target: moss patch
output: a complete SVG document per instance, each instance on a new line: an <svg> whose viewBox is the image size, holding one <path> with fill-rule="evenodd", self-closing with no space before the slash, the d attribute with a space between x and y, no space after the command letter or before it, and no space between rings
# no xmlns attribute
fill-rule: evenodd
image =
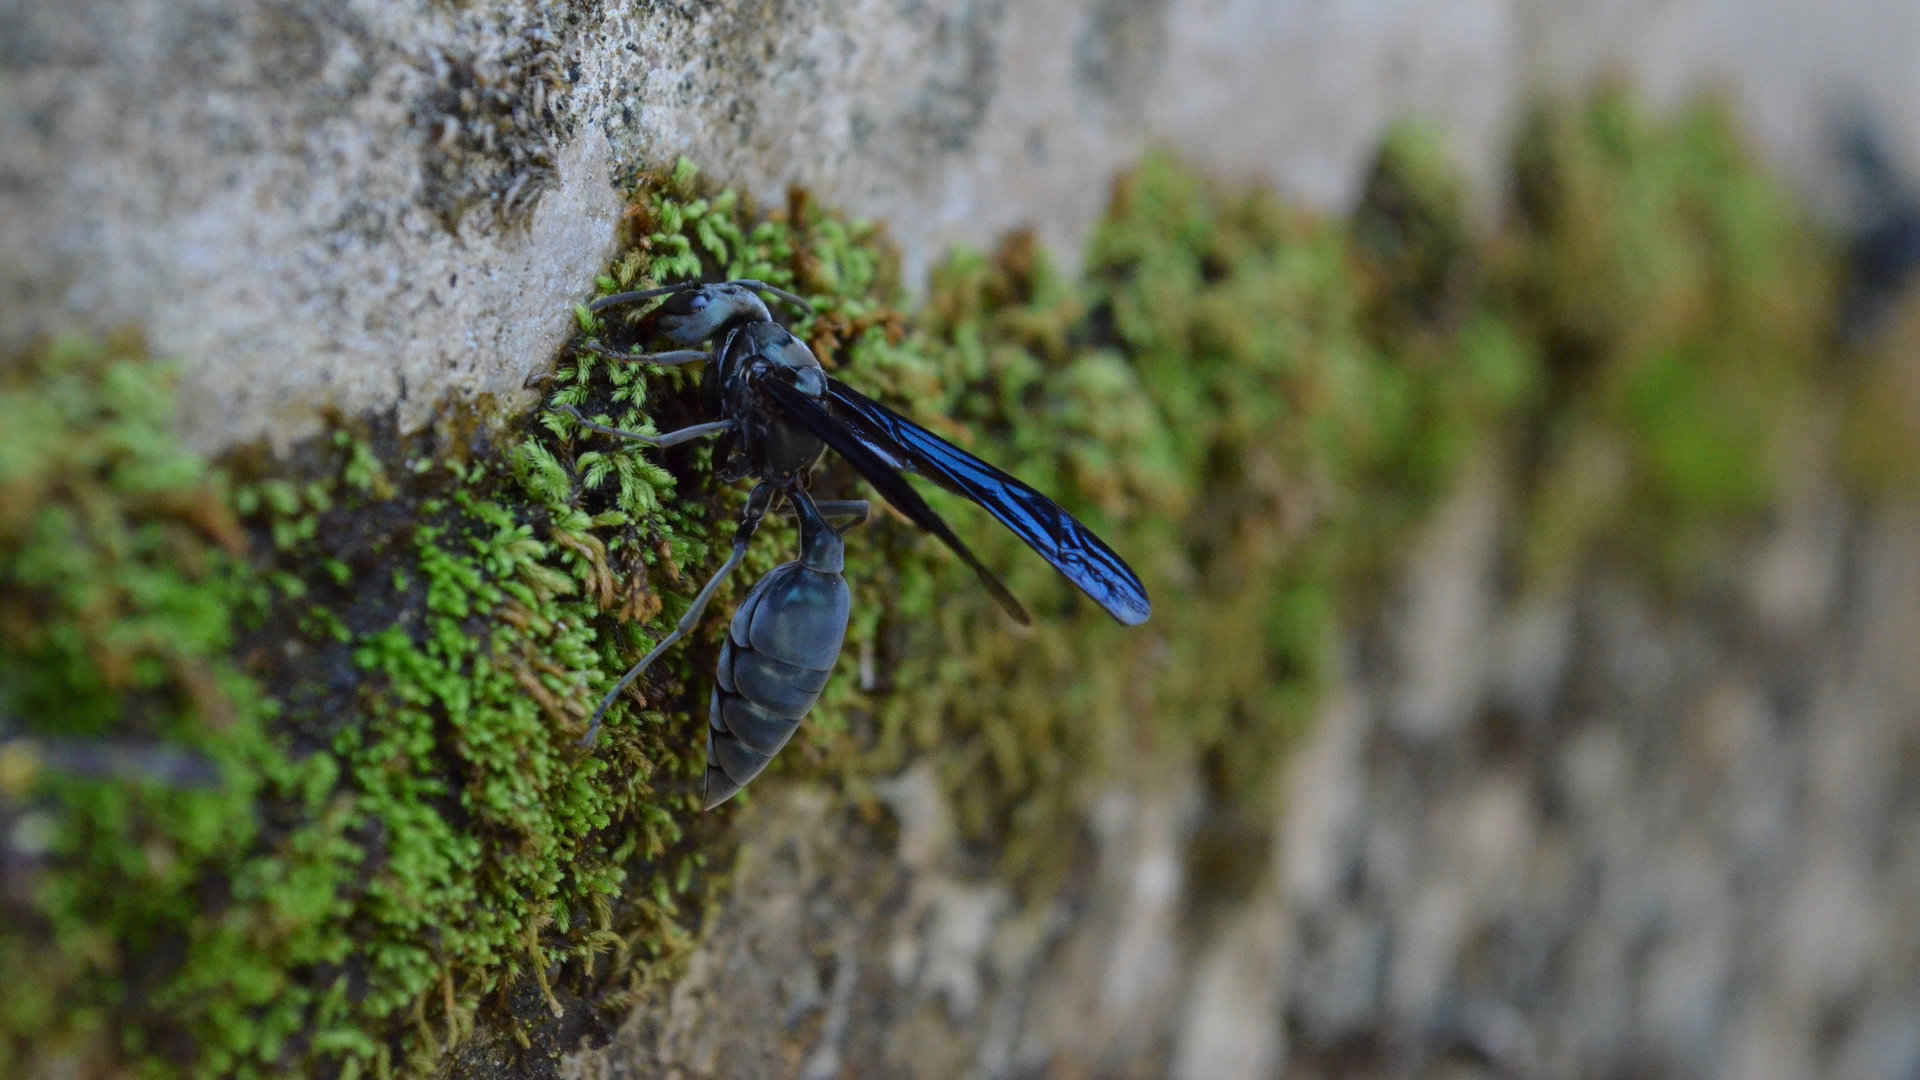
<svg viewBox="0 0 1920 1080"><path fill-rule="evenodd" d="M1833 323L1833 260L1827 246L1805 225L1780 187L1752 165L1720 108L1704 105L1667 124L1651 123L1620 94L1608 94L1585 109L1539 108L1525 125L1515 155L1516 216L1493 291L1493 308L1552 369L1548 398L1530 422L1537 498L1526 555L1536 579L1562 575L1605 524L1625 525L1615 545L1652 560L1672 580L1692 576L1723 551L1726 523L1762 512L1777 490L1795 416L1819 409L1839 387L1821 387L1839 368L1824 354Z"/></svg>
<svg viewBox="0 0 1920 1080"><path fill-rule="evenodd" d="M875 783L911 761L931 762L980 856L1035 890L1071 873L1087 802L1103 789L1198 773L1212 802L1194 870L1228 891L1252 879L1228 852L1268 848L1280 766L1319 698L1341 620L1366 612L1407 537L1468 458L1492 448L1524 461L1529 567L1546 584L1607 544L1682 580L1774 499L1773 438L1825 380L1826 257L1709 109L1657 125L1610 96L1588 107L1542 109L1517 145L1514 218L1496 237L1475 234L1443 157L1413 130L1387 141L1352 221L1317 219L1261 193L1221 189L1158 157L1118 180L1078 282L1063 278L1027 235L942 266L920 311L907 312L883 234L795 198L768 213L702 183L689 167L639 179L627 223L631 244L599 283L602 293L691 277L758 277L809 296L816 312L794 327L839 375L1052 494L1135 564L1156 600L1146 627L1120 629L976 508L929 496L1037 616L1032 630L1015 629L945 550L887 515L848 537L854 617L841 667L804 731L758 784L804 772L870 812ZM52 344L0 375L0 633L0 857L4 862L0 1073L65 1061L166 1073L383 1075L442 1067L536 1074L674 974L725 874L729 812L695 812L709 674L731 602L793 548L791 525L771 520L703 628L615 707L592 753L574 745L599 694L680 615L724 554L746 488L715 477L710 444L656 453L578 429L560 405L621 427L669 429L702 419L697 372L645 369L569 348L545 377L541 407L511 420L470 410L404 439L381 419L347 423L284 460L250 450L212 468L181 453L170 434L166 375L132 342ZM581 333L614 350L656 348L641 310L598 320L580 311ZM814 486L828 498L860 493L850 470L830 462Z"/></svg>

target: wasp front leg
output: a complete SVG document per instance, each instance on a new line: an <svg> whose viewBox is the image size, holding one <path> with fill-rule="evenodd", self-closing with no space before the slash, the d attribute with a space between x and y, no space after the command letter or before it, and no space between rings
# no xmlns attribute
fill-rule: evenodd
<svg viewBox="0 0 1920 1080"><path fill-rule="evenodd" d="M710 359L710 354L696 349L671 350L657 353L623 353L592 342L577 343L575 347L581 351L610 359L631 362L641 362L663 367L680 366Z"/></svg>
<svg viewBox="0 0 1920 1080"><path fill-rule="evenodd" d="M570 405L562 405L557 409L571 416L582 426L590 430L629 439L657 448L667 448L698 439L722 434L734 426L734 422L730 420L711 421L693 425L663 434L646 434L611 427L588 420L578 409Z"/></svg>

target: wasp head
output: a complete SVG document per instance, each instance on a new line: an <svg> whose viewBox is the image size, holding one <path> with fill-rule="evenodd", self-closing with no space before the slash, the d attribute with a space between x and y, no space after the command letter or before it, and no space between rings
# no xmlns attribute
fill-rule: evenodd
<svg viewBox="0 0 1920 1080"><path fill-rule="evenodd" d="M765 305L751 290L732 283L717 283L705 285L670 294L655 312L655 320L662 334L676 344L689 345L715 337L728 326L746 322L771 321L771 315Z"/></svg>

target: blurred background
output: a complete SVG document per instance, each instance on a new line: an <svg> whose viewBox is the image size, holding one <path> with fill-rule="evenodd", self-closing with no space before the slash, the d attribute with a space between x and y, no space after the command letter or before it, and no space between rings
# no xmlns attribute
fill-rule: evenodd
<svg viewBox="0 0 1920 1080"><path fill-rule="evenodd" d="M91 1L0 7L0 555L0 977L1 1071L19 1075L1352 1076L1920 1076L1920 493L1920 7L1883 0L1395 3L1078 0L1038 9L991 0L284 5ZM1041 618L1023 633L897 522L849 541L856 624L835 683L806 732L739 806L701 817L687 795L720 616L599 760L567 750L585 709L706 571L738 502L700 457L598 466L543 414L557 386L600 395L627 379L562 350L594 285L749 272L805 290L821 313L800 329L831 367L1059 497L1141 570L1156 610L1139 631L1109 626L962 504L941 505ZM698 407L691 385L668 377L627 398L640 422Z"/></svg>

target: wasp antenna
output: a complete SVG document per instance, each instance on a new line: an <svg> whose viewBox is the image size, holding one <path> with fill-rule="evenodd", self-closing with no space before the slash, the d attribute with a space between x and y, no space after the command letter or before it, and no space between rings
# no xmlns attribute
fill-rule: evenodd
<svg viewBox="0 0 1920 1080"><path fill-rule="evenodd" d="M809 301L795 294L756 279L739 279L731 283L768 293L809 314L814 310Z"/></svg>
<svg viewBox="0 0 1920 1080"><path fill-rule="evenodd" d="M613 306L649 299L702 287L707 284L696 280L682 282L647 290L633 291L610 295L590 302L587 307L590 312L597 312Z"/></svg>

